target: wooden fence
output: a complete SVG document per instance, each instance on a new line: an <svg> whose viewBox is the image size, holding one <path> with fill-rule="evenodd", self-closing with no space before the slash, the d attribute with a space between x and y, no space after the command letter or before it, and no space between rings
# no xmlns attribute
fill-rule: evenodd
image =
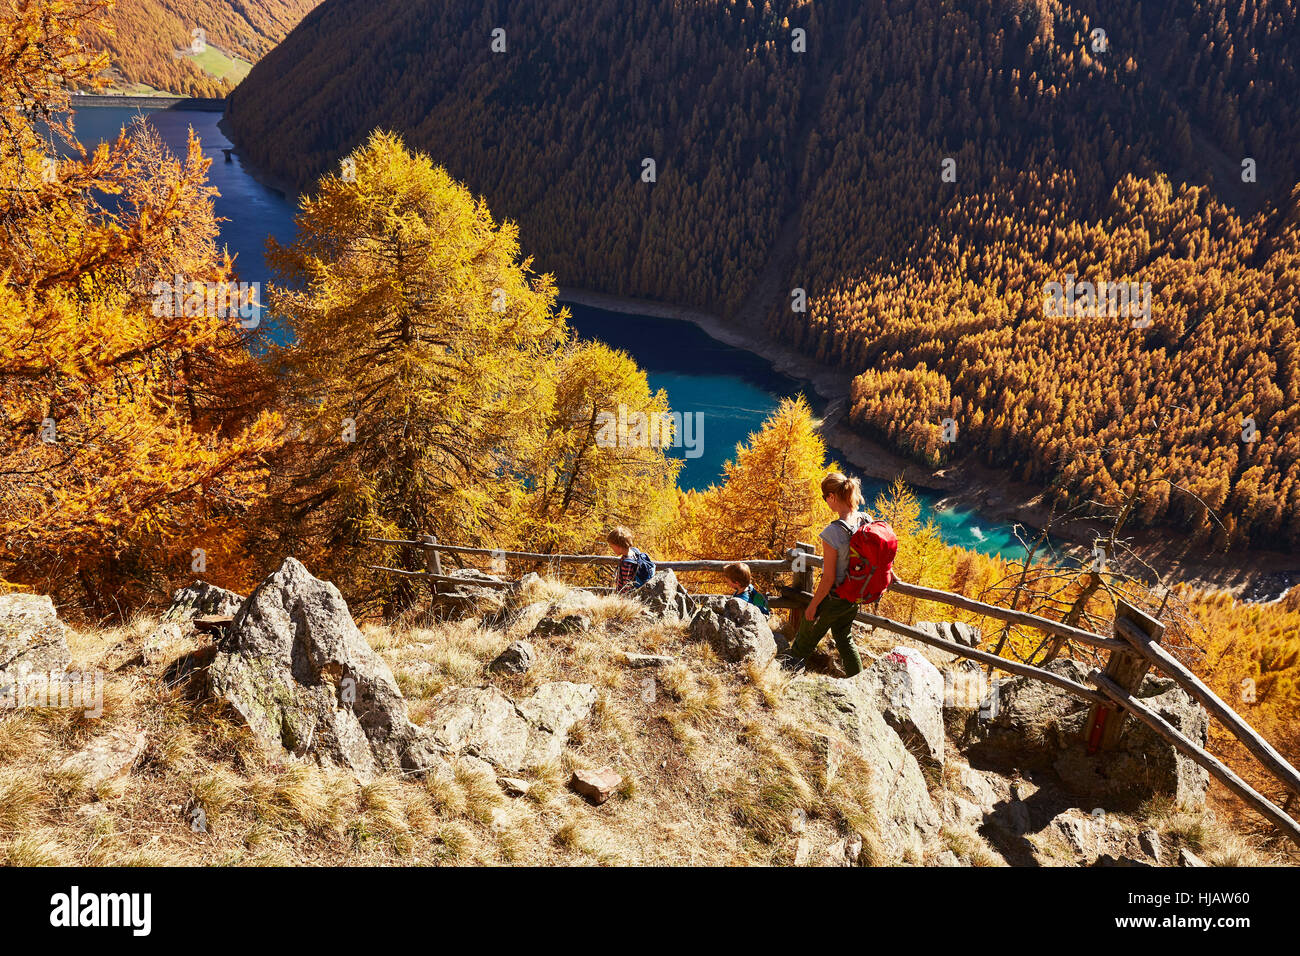
<svg viewBox="0 0 1300 956"><path fill-rule="evenodd" d="M1159 621L1124 601L1118 605L1110 637L1025 612L1004 608L945 591L895 580L891 592L938 603L1090 646L1108 654L1105 666L1088 673L1089 687L1045 669L1017 662L951 641L868 611L859 611L857 621L1016 675L1050 684L1091 704L1085 730L1085 743L1090 754L1115 748L1128 716L1138 720L1204 769L1300 847L1300 824L1205 749L1192 741L1135 696L1150 668L1162 671L1221 723L1288 792L1287 805L1300 793L1300 772L1190 670L1159 645L1165 629ZM443 544L429 535L418 540L366 539L375 544L420 548L425 554L424 572L372 565L372 569L427 580L435 594L442 583L472 583L443 573L440 554L445 553L551 565L578 564L615 567L621 559L615 556L528 553ZM789 610L788 634L792 637L814 591L814 570L823 566L814 546L801 542L782 559L759 559L746 562L753 572L792 573L794 581L768 603ZM720 571L731 562L716 560L656 561L657 569L679 572ZM514 585L504 582L490 586L508 588Z"/></svg>

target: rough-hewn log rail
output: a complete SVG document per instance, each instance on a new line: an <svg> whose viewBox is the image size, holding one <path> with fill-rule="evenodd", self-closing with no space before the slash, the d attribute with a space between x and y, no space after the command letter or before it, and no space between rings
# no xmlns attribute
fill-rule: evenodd
<svg viewBox="0 0 1300 956"><path fill-rule="evenodd" d="M890 591L955 607L1006 622L1031 627L1049 634L1081 642L1111 651L1129 650L1125 642L1110 638L1026 612L1017 611L992 605L949 592L913 584L896 579L890 587Z"/></svg>
<svg viewBox="0 0 1300 956"><path fill-rule="evenodd" d="M965 610L979 615L1030 628L1115 653L1138 653L1151 662L1213 715L1292 793L1300 796L1300 773L1191 671L1158 644L1124 620L1116 618L1115 631L1119 638L1110 638L1023 611L1007 609L949 592L897 580L890 586L892 592ZM1300 845L1300 824L1238 777L1228 767L1180 733L1132 695L1097 670L1088 677L1101 693L1054 673L930 635L914 627L863 611L856 620L928 645L999 668L1004 671L1051 684L1091 704L1122 707L1200 765L1280 829L1283 834ZM575 555L531 553L440 544L433 540L366 539L371 543L422 548L429 553L445 552L557 564L617 565L621 558L610 555ZM809 597L810 570L824 564L811 545L801 544L784 559L759 559L746 562L753 571L793 572L804 588L791 592L792 600ZM731 562L714 560L655 562L658 568L679 571L719 571ZM406 576L459 584L492 584L432 573L371 566L375 569Z"/></svg>
<svg viewBox="0 0 1300 956"><path fill-rule="evenodd" d="M533 553L429 543L418 541L372 538L368 538L368 542L391 545L403 545L437 551L527 561L615 566L623 559L612 555L581 555ZM732 562L720 560L656 561L656 568L678 571L720 571ZM792 571L791 559L760 559L747 562L751 570L773 572ZM817 561L820 567L820 557Z"/></svg>
<svg viewBox="0 0 1300 956"><path fill-rule="evenodd" d="M1274 748L1193 673L1167 651L1149 639L1126 621L1117 621L1117 629L1132 645L1136 651L1166 673L1210 713L1216 717L1241 743L1293 793L1300 795L1300 773Z"/></svg>
<svg viewBox="0 0 1300 956"><path fill-rule="evenodd" d="M1049 683L1088 702L1104 705L1108 703L1107 699L1081 684L1047 670L1014 661L929 634L916 628L867 612L858 612L856 619L871 626L905 636L922 643L993 666L1011 673Z"/></svg>
<svg viewBox="0 0 1300 956"><path fill-rule="evenodd" d="M1148 707L1099 671L1093 669L1088 678L1116 704L1122 707L1205 769L1246 803L1279 828L1284 835L1300 846L1300 825L1280 808L1250 786L1223 763L1190 740Z"/></svg>

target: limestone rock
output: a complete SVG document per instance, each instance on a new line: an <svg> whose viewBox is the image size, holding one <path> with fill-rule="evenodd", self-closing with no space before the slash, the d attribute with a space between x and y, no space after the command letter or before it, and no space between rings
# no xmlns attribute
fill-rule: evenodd
<svg viewBox="0 0 1300 956"><path fill-rule="evenodd" d="M701 599L701 604L690 620L690 633L693 638L709 642L724 660L735 663L752 660L761 666L772 660L777 652L776 641L764 615L752 604L734 597L711 597Z"/></svg>
<svg viewBox="0 0 1300 956"><path fill-rule="evenodd" d="M1063 782L1076 793L1094 795L1117 807L1130 807L1158 795L1169 796L1178 805L1191 808L1204 807L1209 781L1208 772L1139 721L1129 718L1114 749L1089 756L1081 739L1072 741L1055 760L1054 767ZM1157 682L1140 687L1139 696L1146 690L1164 691L1143 698L1143 702L1194 743L1205 748L1208 738L1208 713L1182 689ZM1081 712L1086 718L1086 705Z"/></svg>
<svg viewBox="0 0 1300 956"><path fill-rule="evenodd" d="M938 836L940 816L930 797L919 764L881 715L868 688L851 680L840 680L821 675L805 674L791 681L786 690L791 702L815 721L829 725L847 745L856 751L873 773L874 786L870 790L882 845L894 857L901 858L910 851L921 851Z"/></svg>
<svg viewBox="0 0 1300 956"><path fill-rule="evenodd" d="M459 688L446 692L433 702L433 714L427 726L434 740L448 751L475 756L508 773L517 773L529 766L547 762L559 756L569 732L576 723L589 715L597 696L594 686L555 682L540 686L532 697L517 704L495 687Z"/></svg>
<svg viewBox="0 0 1300 956"><path fill-rule="evenodd" d="M532 667L535 657L535 653L532 645L525 641L514 641L490 664L491 671L517 675L526 673Z"/></svg>
<svg viewBox="0 0 1300 956"><path fill-rule="evenodd" d="M1180 848L1178 854L1178 865L1182 867L1206 867L1209 865L1196 855L1186 848Z"/></svg>
<svg viewBox="0 0 1300 956"><path fill-rule="evenodd" d="M961 644L967 647L978 648L983 639L982 629L966 623L946 621L940 622L921 621L913 625L918 629L941 639Z"/></svg>
<svg viewBox="0 0 1300 956"><path fill-rule="evenodd" d="M569 785L572 789L596 804L601 804L607 801L623 783L623 778L607 766L596 771L579 769L574 771Z"/></svg>
<svg viewBox="0 0 1300 956"><path fill-rule="evenodd" d="M917 650L906 647L896 647L853 679L871 688L878 701L883 717L898 733L903 742L923 766L942 768L944 761L944 721L943 717L944 679L938 669Z"/></svg>
<svg viewBox="0 0 1300 956"><path fill-rule="evenodd" d="M7 684L26 675L46 675L64 673L70 660L65 627L60 620L50 597L23 593L0 595L0 699Z"/></svg>
<svg viewBox="0 0 1300 956"><path fill-rule="evenodd" d="M1152 828L1145 828L1138 835L1140 847L1159 865L1163 863L1163 851L1162 842L1158 831Z"/></svg>
<svg viewBox="0 0 1300 956"><path fill-rule="evenodd" d="M545 638L576 633L590 629L591 621L589 615L578 613L567 613L557 616L544 616L537 622L532 631L532 635L541 638Z"/></svg>
<svg viewBox="0 0 1300 956"><path fill-rule="evenodd" d="M164 621L144 639L140 652L142 664L152 665L162 658L166 651L169 644L181 640L185 634L181 623L174 621Z"/></svg>
<svg viewBox="0 0 1300 956"><path fill-rule="evenodd" d="M427 771L439 761L438 748L409 720L406 703L387 664L371 648L353 622L345 602L333 584L316 579L295 558L288 558L243 604L205 675L209 693L227 702L265 744L344 766L365 777L387 770Z"/></svg>
<svg viewBox="0 0 1300 956"><path fill-rule="evenodd" d="M173 594L170 606L163 616L164 622L180 622L206 615L235 615L246 598L201 580L196 580L189 586L176 590Z"/></svg>
<svg viewBox="0 0 1300 956"><path fill-rule="evenodd" d="M981 760L1019 769L1051 768L1076 796L1094 798L1115 809L1129 808L1158 795L1173 797L1179 804L1191 807L1203 806L1208 780L1207 772L1136 720L1128 720L1115 749L1088 756L1083 738L1089 705L1062 690L1036 680L1014 676L995 685L996 706L981 711L972 726L968 752ZM1208 731L1208 715L1184 691L1164 680L1149 680L1140 687L1138 697L1190 739L1204 747ZM1072 659L1059 659L1049 664L1046 669L1086 685L1086 667Z"/></svg>
<svg viewBox="0 0 1300 956"><path fill-rule="evenodd" d="M1127 853L1130 834L1119 824L1104 813L1088 813L1073 807L1056 815L1039 831L1030 838L1035 848L1035 857L1044 865L1090 865L1104 858L1114 859Z"/></svg>
<svg viewBox="0 0 1300 956"><path fill-rule="evenodd" d="M682 586L671 569L666 569L657 572L643 585L630 592L629 596L643 604L653 613L670 621L687 620L695 610L695 602Z"/></svg>
<svg viewBox="0 0 1300 956"><path fill-rule="evenodd" d="M141 728L132 726L113 729L93 739L78 752L66 758L61 765L62 770L80 775L85 786L93 790L103 783L121 776L129 771L144 752L147 744L147 735Z"/></svg>
<svg viewBox="0 0 1300 956"><path fill-rule="evenodd" d="M544 684L538 687L532 696L518 703L518 712L534 726L553 735L562 742L574 725L589 715L598 696L596 689L591 685L560 681Z"/></svg>

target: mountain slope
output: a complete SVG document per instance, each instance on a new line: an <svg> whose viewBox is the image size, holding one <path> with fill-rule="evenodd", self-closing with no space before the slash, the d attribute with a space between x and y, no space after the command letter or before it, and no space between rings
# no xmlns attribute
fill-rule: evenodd
<svg viewBox="0 0 1300 956"><path fill-rule="evenodd" d="M68 644L74 662L104 675L102 714L89 718L76 708L22 706L0 722L0 859L12 865L610 865L1089 865L1104 857L1173 866L1186 849L1216 866L1284 862L1286 850L1261 848L1261 839L1216 820L1202 804L1176 808L1161 799L1140 810L1107 807L1105 824L1096 825L1097 797L1075 797L1045 774L976 769L949 740L924 771L912 751L922 745L887 723L869 682L816 674L793 677L774 665L726 664L709 644L629 599L583 593L535 576L501 614L450 622L385 627L367 624L357 636L382 656L417 724L458 743L426 773L354 773L335 761L262 745L233 709L217 707L201 690L219 646L185 619L70 632ZM548 717L565 741L542 759L515 766L517 735L550 691L590 693L582 711ZM569 788L572 774L609 767L621 778L609 801L595 807ZM512 640L528 638L533 666L523 675L499 672L490 663ZM863 633L860 637L885 672L916 653ZM628 652L672 656L664 667L629 667ZM1161 860L1140 848L1138 832L1157 830ZM940 736L938 700L929 711Z"/></svg>
<svg viewBox="0 0 1300 956"><path fill-rule="evenodd" d="M1228 9L1203 0L1134 9L1122 4L878 2L707 2L665 12L656 4L585 0L565 7L381 2L364 14L340 0L328 0L252 71L230 102L232 134L255 164L304 185L378 126L400 131L521 227L521 241L562 284L708 307L860 376L851 404L853 425L932 464L969 455L1049 487L1058 501L1118 503L1138 480L1153 484L1130 521L1181 527L1203 544L1300 545L1300 351L1295 324L1300 212L1300 87L1294 8L1269 0ZM1047 315L1044 289L1079 279L1145 289L1151 314ZM808 311L793 310L793 289L807 291ZM492 52L492 31L505 29L506 51ZM943 418L957 423L957 441L943 441ZM655 182L642 178L647 158L655 160Z"/></svg>
<svg viewBox="0 0 1300 956"><path fill-rule="evenodd" d="M157 90L190 95L223 95L237 83L246 64L255 62L288 34L320 0L118 0L107 16L112 29L91 31L90 46L110 53L114 87L128 90L146 86ZM195 29L204 31L207 49L202 55L194 56L192 46Z"/></svg>

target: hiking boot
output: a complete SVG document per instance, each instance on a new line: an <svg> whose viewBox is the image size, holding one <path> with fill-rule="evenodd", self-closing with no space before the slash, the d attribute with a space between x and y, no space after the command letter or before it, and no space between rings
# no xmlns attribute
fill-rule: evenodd
<svg viewBox="0 0 1300 956"><path fill-rule="evenodd" d="M779 666L783 669L796 673L804 671L807 666L806 659L788 653L780 655L777 659Z"/></svg>

